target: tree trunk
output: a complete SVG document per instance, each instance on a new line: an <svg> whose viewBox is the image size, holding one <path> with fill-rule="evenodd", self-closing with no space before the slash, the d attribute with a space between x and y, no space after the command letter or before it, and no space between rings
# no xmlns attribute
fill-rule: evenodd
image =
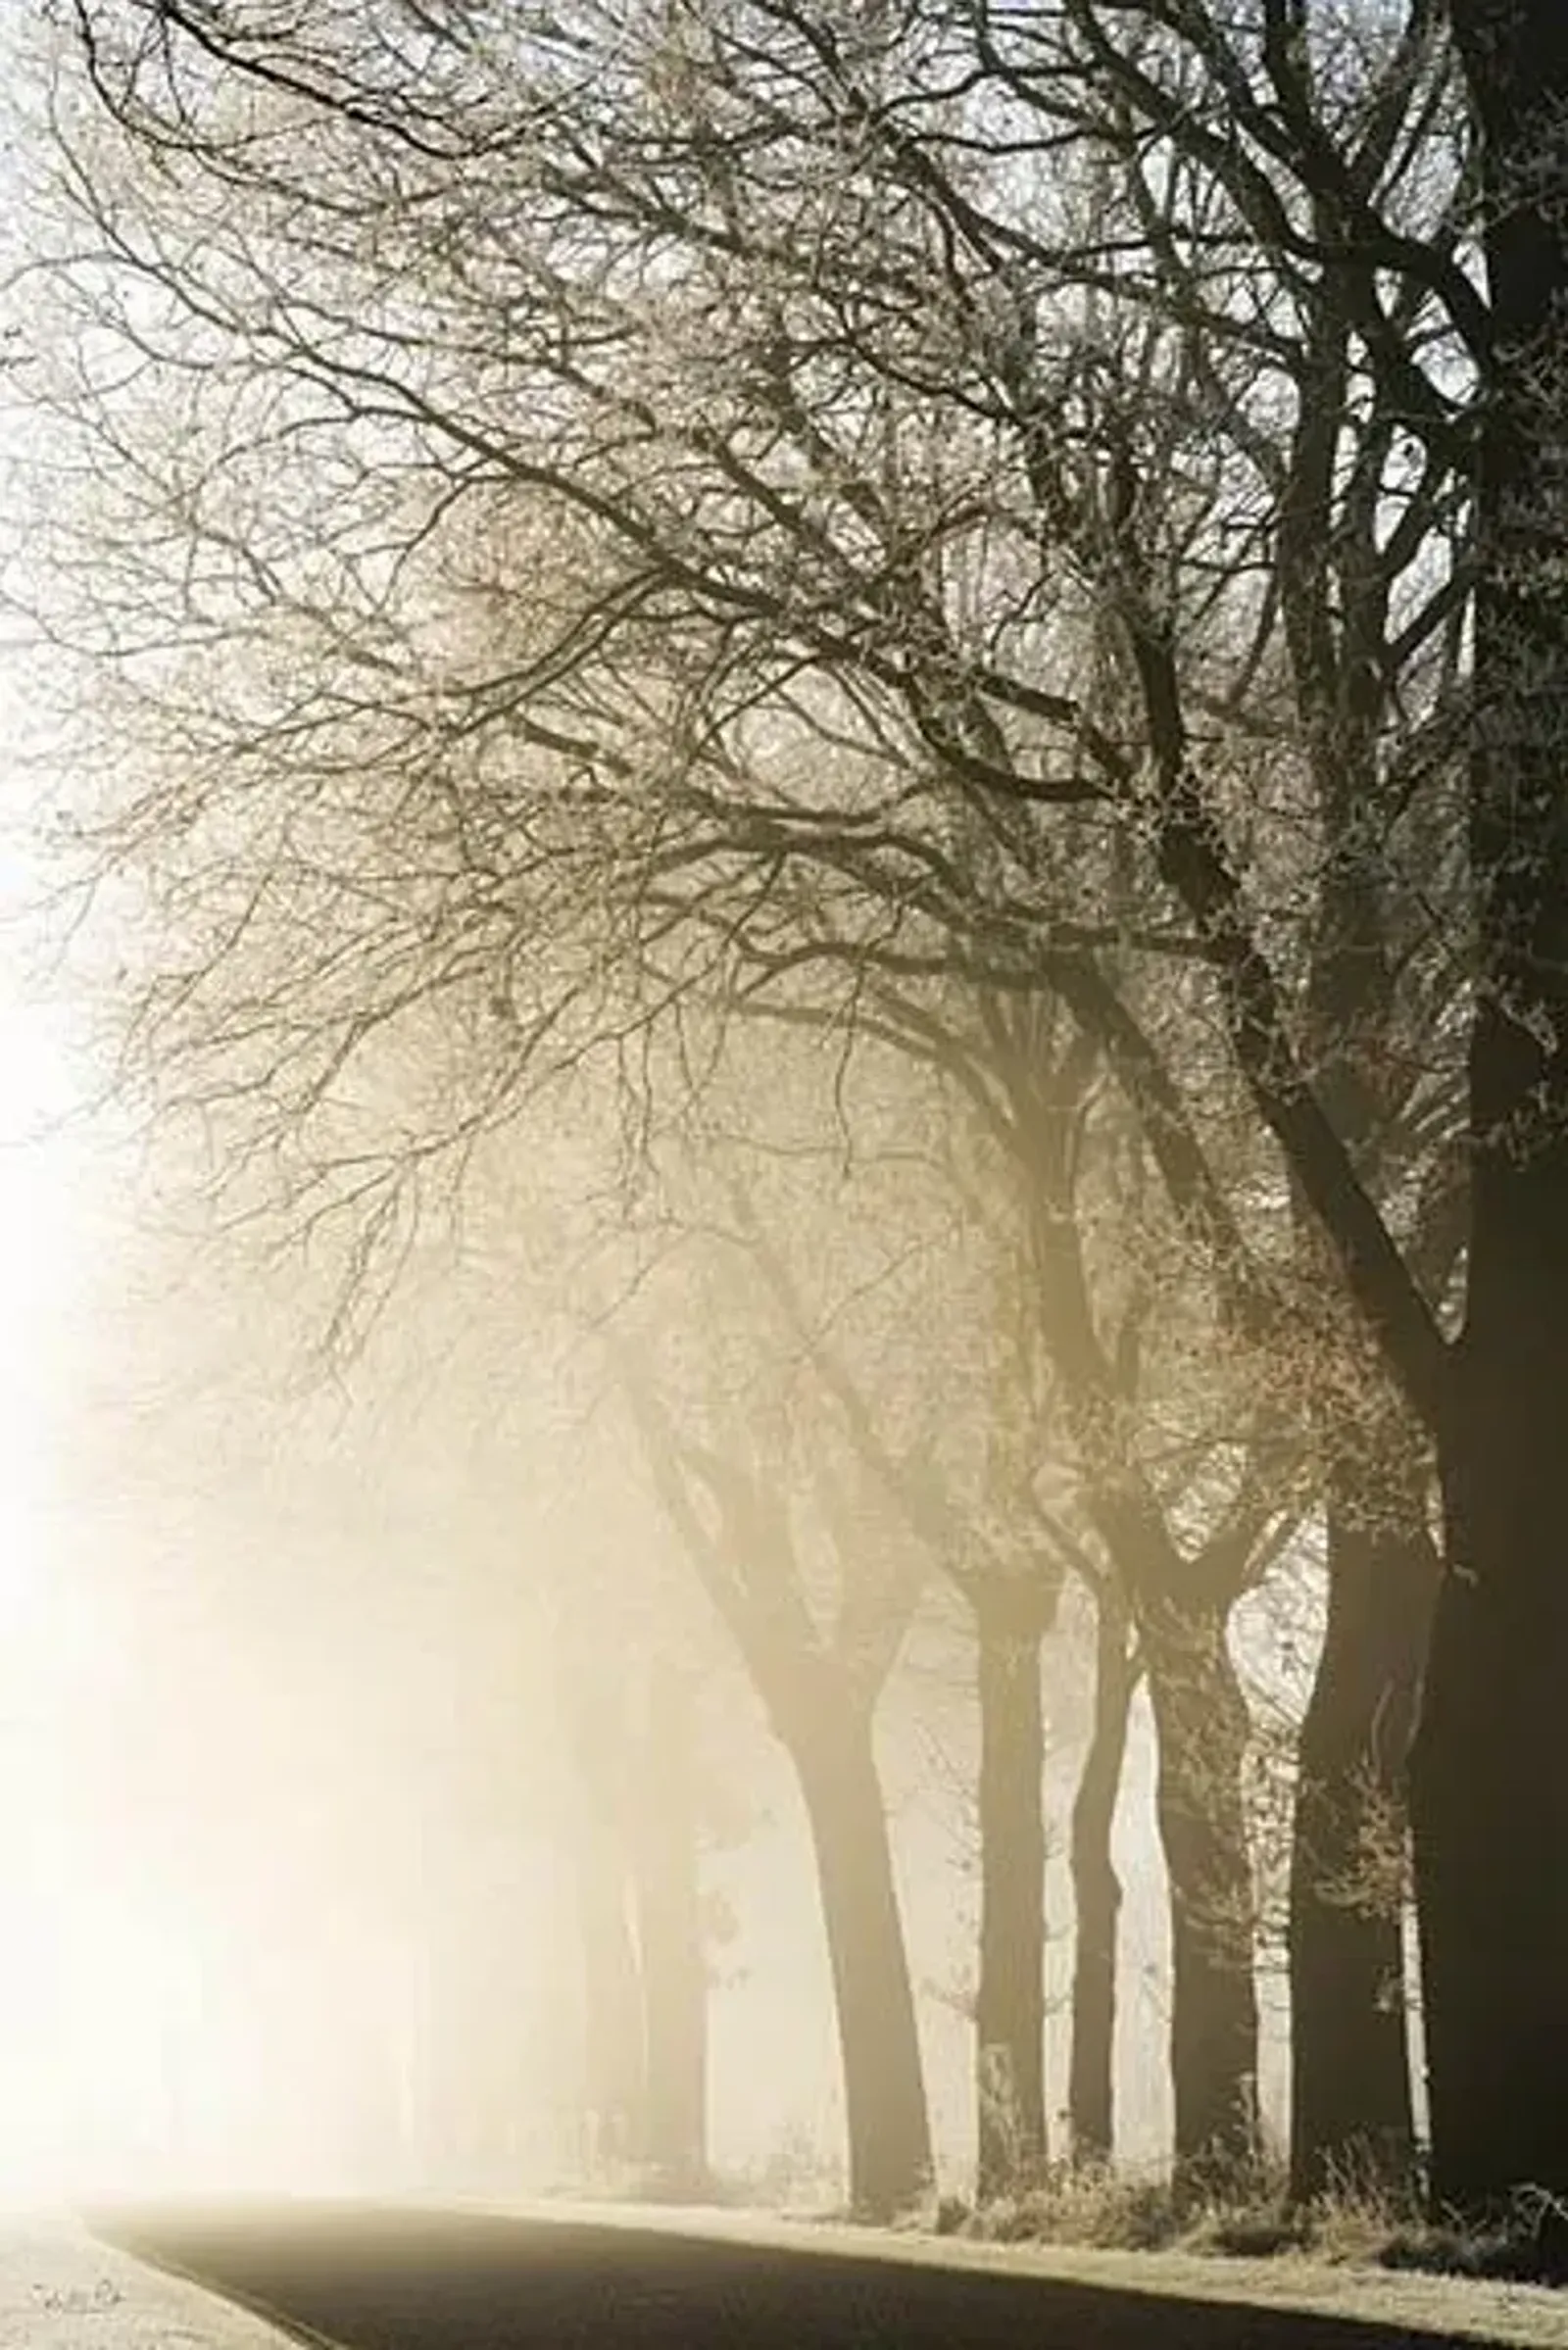
<svg viewBox="0 0 1568 2350"><path fill-rule="evenodd" d="M654 2193L688 2199L701 2193L707 2179L708 1983L702 1919L690 1691L679 1672L669 1666L655 1666L650 1688L637 1864L638 1922L646 2051L644 2156Z"/></svg>
<svg viewBox="0 0 1568 2350"><path fill-rule="evenodd" d="M642 2155L644 2104L644 2065L638 1958L630 1928L627 1876L619 1840L592 1819L580 1829L575 1855L577 1904L584 1972L584 2093L587 2126L586 2168L591 2178L617 2178Z"/></svg>
<svg viewBox="0 0 1568 2350"><path fill-rule="evenodd" d="M1464 1480L1461 1462L1448 1461L1448 1562L1440 1596L1411 1780L1432 2136L1433 2200L1482 2219L1499 2212L1519 2188L1538 2187L1568 2199L1568 1584L1560 1551L1568 1516L1568 1434L1561 1426L1561 1398L1568 1394L1568 1352L1531 1395L1520 1379L1498 1384L1493 1428L1480 1469Z"/></svg>
<svg viewBox="0 0 1568 2350"><path fill-rule="evenodd" d="M628 1843L628 1762L623 1680L594 1645L583 1623L571 1617L558 1627L558 1699L564 1731L573 1761L576 1795L572 1859L583 1970L583 2026L584 2167L590 2178L619 2179L642 2155L645 2103L645 2054L640 1958L633 1933L631 1860Z"/></svg>
<svg viewBox="0 0 1568 2350"><path fill-rule="evenodd" d="M1331 1480L1328 1512L1328 1617L1323 1648L1299 1738L1290 1894L1289 1956L1292 2013L1291 2191L1300 2201L1342 2186L1408 2183L1413 2172L1414 2138L1404 1999L1401 1870L1406 1766L1437 1574L1437 1557L1427 1529L1420 1463L1405 1476L1346 1468Z"/></svg>
<svg viewBox="0 0 1568 2350"><path fill-rule="evenodd" d="M811 1835L833 1984L842 2063L852 2205L866 2219L887 2220L924 2194L932 2176L931 2143L913 1998L873 1737L874 1699L908 1615L903 1597L870 1643L858 1640L849 1660L825 1647L804 1595L784 1494L724 1456L687 1445L684 1459L654 1393L635 1375L627 1384L656 1489L740 1651L798 1776ZM720 1519L715 1536L694 1500L693 1482L706 1490Z"/></svg>
<svg viewBox="0 0 1568 2350"><path fill-rule="evenodd" d="M1561 583L1568 503L1561 293L1568 277L1562 121L1568 102L1568 14L1557 0L1453 0L1452 22L1479 122L1481 188L1493 319L1477 493L1476 740L1471 766L1471 846L1479 960L1471 1041L1472 1233L1454 1401L1441 1438L1448 1545L1411 1773L1436 2201L1480 2213L1528 2184L1568 2198L1568 628Z"/></svg>
<svg viewBox="0 0 1568 2350"><path fill-rule="evenodd" d="M1194 2178L1249 2160L1255 2149L1258 2020L1253 1968L1253 1895L1244 1776L1250 1721L1226 1640L1226 1610L1164 1601L1145 1607L1140 1622L1158 1744L1157 1819L1169 1881L1172 1945L1171 2071L1175 2109L1175 2151L1179 2168Z"/></svg>
<svg viewBox="0 0 1568 2350"><path fill-rule="evenodd" d="M1131 1701L1139 1672L1128 1652L1128 1620L1122 1601L1107 1584L1098 1591L1097 1674L1094 1725L1074 1802L1071 1833L1071 1861L1076 1918L1068 2109L1073 2159L1085 2163L1110 2160L1114 2144L1114 2041L1119 1914L1123 1892L1112 1860L1111 1837L1124 1762Z"/></svg>
<svg viewBox="0 0 1568 2350"><path fill-rule="evenodd" d="M932 2177L931 2144L913 1997L869 1712L843 1699L779 1725L797 1768L811 1831L836 2003L844 2084L852 2207L858 2218L886 2222L925 2194Z"/></svg>
<svg viewBox="0 0 1568 2350"><path fill-rule="evenodd" d="M1043 1790L1044 1741L1040 1650L1054 1592L1020 1578L975 1579L968 1588L976 1622L981 1749L978 1789L981 1887L976 2008L977 2193L984 2202L1039 2179L1048 2152L1044 2080L1045 1836Z"/></svg>

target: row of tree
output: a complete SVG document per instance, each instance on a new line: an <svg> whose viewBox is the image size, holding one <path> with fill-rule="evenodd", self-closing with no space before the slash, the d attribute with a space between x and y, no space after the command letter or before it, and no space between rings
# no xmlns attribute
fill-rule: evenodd
<svg viewBox="0 0 1568 2350"><path fill-rule="evenodd" d="M1303 1736L1295 1897L1298 2179L1410 2143L1402 2035L1378 2003L1396 1930L1334 1896L1372 1798L1398 1808L1408 1765L1437 2198L1484 2210L1525 2184L1568 2192L1568 1769L1565 1764L1568 1295L1568 684L1560 582L1568 23L1550 1L1065 0L1021 12L978 0L663 0L513 13L473 0L379 0L301 18L258 0L42 0L35 11L41 300L21 318L21 374L48 420L31 474L42 533L16 576L85 697L63 815L143 986L132 1036L164 1102L197 1108L245 1207L353 1219L356 1297L373 1297L441 1175L571 1074L616 1087L630 1162L702 1110L733 1032L803 1031L931 1069L1014 1188L1020 1282L1082 1516L1063 1533L1107 1591L1107 1691L1132 1624L1160 1737L1159 1822L1173 1884L1178 2150L1195 2161L1236 2142L1255 2016L1234 1902L1248 1865L1230 1610L1306 1493L1325 1530L1330 1623ZM788 1512L738 1449L685 1425L635 1362L623 1379L661 1490L798 1763L823 1876L860 1915L834 1952L848 2070L894 2139L917 2142L899 2014L860 2039L861 1957L894 1931L866 1768L869 1666L781 1630L797 1576ZM990 1795L1012 1804L1054 1549L1002 1414L997 1538L886 1438L822 1357L862 1471L960 1579L982 1640ZM997 1870L983 2052L1032 2140L1033 1960L1007 1984L1031 1914L1036 1822L1018 1812ZM1173 1392L1197 1466L1174 1475L1148 1444ZM865 2201L894 2200L905 2157L864 2154ZM786 1311L788 1254L762 1248L762 1277Z"/></svg>
<svg viewBox="0 0 1568 2350"><path fill-rule="evenodd" d="M1310 1548L1311 1480L1274 1387L1261 1396L1251 1361L1216 1346L1210 1314L1169 1268L1172 1235L1155 1191L1130 1201L1136 1136L1116 1096L1082 1063L1063 1097L1058 1209L1048 1243L1019 1214L1026 1192L940 1081L913 1088L900 1060L865 1053L845 1106L858 1142L848 1171L799 1111L822 1080L821 1055L772 1052L765 1102L744 1053L739 1116L714 1121L715 1075L702 1147L682 1137L680 1179L662 1166L629 1282L624 1220L610 1239L627 1293L606 1328L612 1408L634 1427L662 1518L730 1638L795 1772L812 1843L837 1999L854 2197L884 2215L920 2194L932 2168L916 2021L878 1761L877 1705L935 1579L953 1593L977 1712L973 1811L979 1910L970 1989L979 2194L986 2200L1043 2179L1053 2155L1096 2166L1112 2155L1121 1887L1111 1846L1135 1691L1147 1679L1158 1763L1157 1826L1170 1898L1169 2039L1177 2162L1194 2181L1249 2176L1260 2153L1258 1988L1269 1858L1255 1783L1268 1725L1249 1705L1236 1610L1279 1566L1298 1578ZM1368 1775L1377 1733L1310 1781L1321 1813L1286 1939L1297 2008L1297 2177L1303 2196L1351 2178L1404 2179L1414 2158L1400 1936L1404 1901L1397 1710L1415 1668L1406 1646L1378 1690L1389 1738L1383 1781ZM639 1915L649 1885L648 1790L688 1884L697 1826L688 1763L664 1789L633 1709L618 1737L602 1709L579 1750L624 1891L586 1946L623 1988L601 2003L609 2072L635 2081ZM1063 1734L1043 1708L1042 1658L1058 1639L1093 1690L1068 1840L1075 1952L1068 2077L1048 2085L1044 2068L1046 1759ZM1109 1331L1124 1374L1112 1462L1073 1444L1076 1344ZM701 1911L687 1891L687 1985L701 2000ZM687 2179L701 2171L699 2133L655 2172ZM1324 2085L1320 2069L1353 2033L1360 2061ZM688 2038L686 2112L697 2130L696 2042ZM781 1128L778 1102L793 1064L797 1116ZM1059 1317L1039 1307L1058 1280L1075 1309ZM1122 1533L1134 1501L1147 1535L1135 1550ZM1065 2108L1067 2138L1052 2144L1047 2115ZM1050 1248L1054 1283L1041 1284L1034 1247ZM1059 1014L1054 1049L1071 1056L1074 1033ZM584 1887L603 1900L596 1842ZM1039 1032L1036 1066L1052 1066L1053 1040Z"/></svg>

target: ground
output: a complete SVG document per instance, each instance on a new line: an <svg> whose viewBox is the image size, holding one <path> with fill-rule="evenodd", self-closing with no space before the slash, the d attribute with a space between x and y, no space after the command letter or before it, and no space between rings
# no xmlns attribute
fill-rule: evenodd
<svg viewBox="0 0 1568 2350"><path fill-rule="evenodd" d="M662 2213L599 2206L532 2205L528 2219L693 2233L776 2249L797 2248L811 2261L846 2255L910 2265L1038 2277L1183 2300L1253 2305L1368 2321L1441 2339L1520 2345L1523 2350L1568 2350L1568 2293L1525 2286L1356 2270L1290 2259L1220 2260L1193 2255L1106 2253L1025 2246L956 2243L950 2239L728 2213ZM96 2241L72 2215L39 2213L0 2219L0 2350L284 2350L284 2337L263 2320Z"/></svg>
<svg viewBox="0 0 1568 2350"><path fill-rule="evenodd" d="M295 2350L275 2328L182 2280L160 2274L91 2238L70 2214L30 2213L0 2216L0 2350Z"/></svg>

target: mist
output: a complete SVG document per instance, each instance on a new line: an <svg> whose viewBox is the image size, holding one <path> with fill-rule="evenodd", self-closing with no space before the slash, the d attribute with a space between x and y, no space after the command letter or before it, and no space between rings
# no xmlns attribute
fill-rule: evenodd
<svg viewBox="0 0 1568 2350"><path fill-rule="evenodd" d="M748 1L525 13L374 0L314 16L86 0L7 24L0 668L10 762L0 1481L16 1850L10 2176L60 2192L231 2186L783 2203L1008 2230L1171 2232L1229 2197L1294 2230L1348 2193L1476 2220L1568 2190L1563 1752L1568 1035L1560 567L1557 153L1462 1L1245 30L1137 2L1006 14ZM1530 56L1539 0L1509 0L1509 57Z"/></svg>
<svg viewBox="0 0 1568 2350"><path fill-rule="evenodd" d="M8 1365L15 1458L7 1562L11 1827L5 2185L19 2195L221 2189L502 2195L637 2179L635 2156L597 2145L578 1862L602 1828L572 1717L584 1701L620 1734L644 1702L654 1661L677 1665L692 1722L707 2018L706 2185L732 2196L832 2208L847 2190L833 1987L800 1792L762 1704L672 1528L617 1400L610 1333L635 1324L705 1380L704 1328L679 1301L690 1239L671 1240L666 1199L641 1214L583 1180L594 1114L528 1157L524 1245L513 1244L516 1174L472 1179L462 1218L431 1226L347 1354L332 1344L343 1258L221 1229L188 1162L178 1184L119 1117L86 1106L83 1058L57 1014L21 999L11 1018L11 1067L40 1081L5 1160L24 1312ZM927 1567L876 1715L940 2180L973 2179L972 2010L977 1901L975 1673L961 1607ZM1116 2073L1119 2150L1153 2174L1169 2159L1171 2092L1158 2057L1170 1994L1149 1718L1138 1705L1117 1811L1114 1857L1125 1885ZM1070 1602L1047 1647L1047 2077L1065 2078L1074 1918L1065 1833L1092 1721L1093 1618ZM810 1370L758 1301L705 1326L724 1380L807 1411ZM873 1362L940 1257L937 1231L915 1269L832 1244L840 1324L868 1296ZM1266 2092L1278 2114L1284 2050L1275 2015ZM982 1329L957 1374L984 1376ZM1250 1644L1268 1671L1269 1610ZM835 1565L810 1569L830 1608ZM801 1468L795 1509L819 1507Z"/></svg>

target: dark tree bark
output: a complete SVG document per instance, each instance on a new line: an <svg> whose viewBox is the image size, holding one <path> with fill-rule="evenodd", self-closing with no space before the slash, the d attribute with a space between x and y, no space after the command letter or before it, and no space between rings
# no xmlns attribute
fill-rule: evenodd
<svg viewBox="0 0 1568 2350"><path fill-rule="evenodd" d="M1135 1615L1149 1676L1159 1755L1157 1817L1169 1879L1173 1960L1171 2044L1177 2160L1189 2173L1236 2161L1253 2149L1258 2016L1252 1971L1252 1889L1244 1771L1250 1725L1225 1640L1228 1615L1247 1579L1253 1542L1249 1510L1214 1530L1197 1559L1185 1556L1151 1482L1124 1449L1106 1444L1106 1432L1138 1404L1137 1324L1128 1324L1113 1356L1097 1325L1075 1202L1078 1131L1099 1048L1081 1031L1059 1066L1043 1068L1023 1030L1006 1072L1020 1157L1033 1179L1030 1209L1042 1330L1083 1461L1095 1465L1084 1492L1098 1537L1121 1576Z"/></svg>
<svg viewBox="0 0 1568 2350"><path fill-rule="evenodd" d="M1158 1742L1157 1820L1169 1879L1172 1944L1171 2064L1177 2163L1188 2176L1198 2177L1250 2159L1255 2148L1258 2016L1253 1972L1253 1896L1244 1774L1250 1728L1248 1709L1225 1638L1228 1609L1165 1600L1143 1607L1139 1619Z"/></svg>
<svg viewBox="0 0 1568 2350"><path fill-rule="evenodd" d="M1568 14L1556 0L1454 0L1451 15L1479 128L1493 335L1480 444L1471 849L1480 970L1471 1041L1472 1218L1466 1310L1452 1409L1441 1436L1447 1545L1413 1763L1412 1795L1431 2101L1433 2192L1438 2202L1485 2212L1527 2184L1568 2197L1568 623L1561 585L1568 490L1563 308L1568 269L1564 120L1568 105Z"/></svg>
<svg viewBox="0 0 1568 2350"><path fill-rule="evenodd" d="M1045 1930L1044 1728L1041 1684L1041 1645L1055 1604L1055 1588L1042 1579L975 1577L966 1584L976 1623L981 1751L978 1789L981 1894L976 2013L977 2193L985 2201L1039 2179L1048 2156L1043 2046Z"/></svg>
<svg viewBox="0 0 1568 2350"><path fill-rule="evenodd" d="M1114 2148L1114 2045L1119 1915L1123 1891L1112 1861L1111 1836L1125 1755L1130 1708L1140 1670L1129 1653L1127 1613L1113 1588L1103 1583L1098 1588L1097 1677L1093 1730L1074 1803L1071 1832L1071 1862L1076 1917L1068 2109L1073 2158L1086 2163L1109 2160Z"/></svg>
<svg viewBox="0 0 1568 2350"><path fill-rule="evenodd" d="M700 2194L707 2180L708 1979L702 1917L690 1689L677 1669L656 1664L651 1679L643 1752L644 1778L639 1812L636 1882L646 2052L646 2114L643 2154L654 2193L687 2198Z"/></svg>
<svg viewBox="0 0 1568 2350"><path fill-rule="evenodd" d="M1415 2151L1403 1975L1402 1906L1394 1883L1379 1889L1366 1884L1369 1813L1379 1811L1381 1836L1402 1833L1408 1753L1438 1571L1437 1556L1426 1525L1421 1463L1400 1482L1394 1463L1382 1477L1372 1463L1341 1467L1330 1488L1327 1529L1328 1614L1324 1644L1299 1738L1290 1894L1289 1956L1292 2013L1291 2190L1301 2201L1339 2186L1405 2183L1412 2178Z"/></svg>
<svg viewBox="0 0 1568 2350"><path fill-rule="evenodd" d="M774 1720L796 1764L810 1827L834 1988L844 2080L852 2206L858 2217L886 2222L917 2201L931 2184L932 2154L913 1996L869 1711L830 1688L824 1671L807 1712L793 1706Z"/></svg>

